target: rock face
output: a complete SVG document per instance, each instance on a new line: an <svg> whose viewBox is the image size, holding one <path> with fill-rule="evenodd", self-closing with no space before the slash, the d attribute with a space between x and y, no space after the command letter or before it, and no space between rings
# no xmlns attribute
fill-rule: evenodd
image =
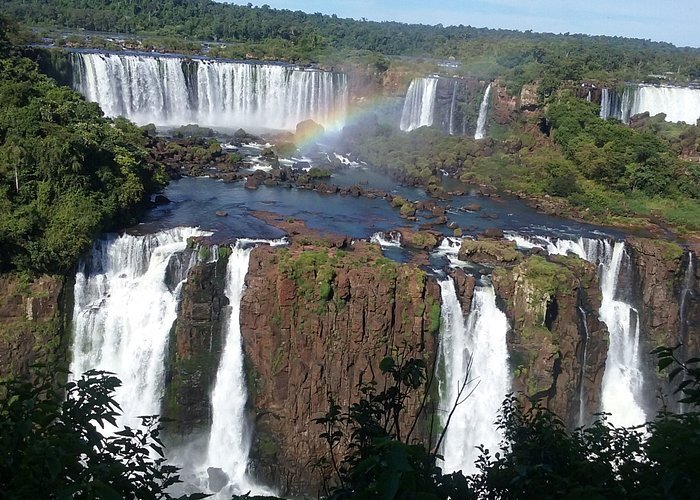
<svg viewBox="0 0 700 500"><path fill-rule="evenodd" d="M685 358L700 355L700 284L697 261L689 273L690 254L676 244L664 240L633 237L627 239L631 259L635 274L631 289L637 291L634 298L638 308L641 312L640 327L645 353L661 345L673 347L681 342L685 346L679 354ZM663 374L644 392L650 394L648 403L651 407L657 404L654 397L656 386L661 385L663 393L670 395L674 388L667 386L666 376ZM647 369L649 373L656 373L654 357L647 360ZM666 401L673 406L676 398L668 395Z"/></svg>
<svg viewBox="0 0 700 500"><path fill-rule="evenodd" d="M17 377L24 378L30 376L30 366L37 364L48 365L52 371L59 369L67 369L67 349L69 333L68 325L72 310L73 299L71 282L60 276L42 276L29 281L19 275L9 274L0 276L0 379L8 377Z"/></svg>
<svg viewBox="0 0 700 500"><path fill-rule="evenodd" d="M607 350L607 328L597 318L601 300L595 267L575 257L559 258L549 261L539 256L532 256L511 269L496 268L493 275L495 290L513 327L508 340L514 377L513 390L525 396L524 401L538 401L556 413L571 426L579 425L579 408L582 396L585 416L596 412L600 406L600 395Z"/></svg>
<svg viewBox="0 0 700 500"><path fill-rule="evenodd" d="M217 262L198 264L191 269L182 289L182 299L179 305L178 314L171 335L168 368L166 376L166 395L163 407L164 418L172 420L165 424L171 438L184 437L195 431L208 429L211 423L211 407L210 394L214 384L223 344L222 308L229 303L224 293L226 272L227 256L222 251Z"/></svg>
<svg viewBox="0 0 700 500"><path fill-rule="evenodd" d="M517 99L509 95L504 83L496 79L493 86L493 110L491 114L493 121L498 124L503 125L510 123L513 120L516 113L517 105Z"/></svg>
<svg viewBox="0 0 700 500"><path fill-rule="evenodd" d="M317 491L318 473L311 464L328 451L318 436L323 430L311 420L327 411L329 395L343 408L359 399L357 383L377 379L381 382L378 366L382 358L404 348L406 356L427 359L430 367L434 358L434 335L438 332L440 321L439 286L416 267L398 264L383 258L375 247L358 243L350 253L328 247L314 250L257 248L252 252L241 309L241 326L246 354L250 404L256 414L256 435L253 446L252 457L256 473L268 483L276 485L284 495Z"/></svg>
<svg viewBox="0 0 700 500"><path fill-rule="evenodd" d="M453 135L473 135L476 129L479 108L485 89L486 85L474 78L440 78L437 83L433 125L445 133Z"/></svg>

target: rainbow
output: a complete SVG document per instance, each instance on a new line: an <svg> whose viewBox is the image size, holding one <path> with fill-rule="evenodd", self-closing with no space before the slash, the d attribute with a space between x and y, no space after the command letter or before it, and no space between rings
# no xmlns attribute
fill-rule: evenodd
<svg viewBox="0 0 700 500"><path fill-rule="evenodd" d="M380 112L389 105L390 99L382 95L374 95L376 96L363 97L357 101L338 106L334 109L324 121L323 128L309 128L305 130L295 132L294 137L294 142L300 150L312 145L317 142L326 134L336 132L340 132L345 126L360 122L378 112Z"/></svg>

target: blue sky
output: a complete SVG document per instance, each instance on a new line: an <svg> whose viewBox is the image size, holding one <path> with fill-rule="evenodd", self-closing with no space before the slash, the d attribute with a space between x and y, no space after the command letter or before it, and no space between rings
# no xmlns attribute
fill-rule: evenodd
<svg viewBox="0 0 700 500"><path fill-rule="evenodd" d="M341 17L364 18L377 21L390 20L414 23L453 25L463 24L477 27L504 28L562 33L567 32L624 36L670 42L680 46L700 47L700 0L474 0L443 0L436 2L413 0L277 0L250 1L255 5L267 4L272 7L337 15ZM249 3L236 1L241 4Z"/></svg>

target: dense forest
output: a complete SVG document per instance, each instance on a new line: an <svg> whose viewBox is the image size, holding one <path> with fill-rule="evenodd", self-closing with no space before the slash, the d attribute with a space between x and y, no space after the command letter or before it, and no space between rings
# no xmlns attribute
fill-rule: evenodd
<svg viewBox="0 0 700 500"><path fill-rule="evenodd" d="M150 193L164 185L165 177L160 166L149 163L145 134L133 124L123 119L111 120L103 118L100 108L66 87L60 87L48 77L40 73L34 61L21 57L12 40L16 30L7 20L0 18L0 248L0 271L15 269L32 272L62 272L70 268L96 235L113 227L128 224L135 209L141 205Z"/></svg>
<svg viewBox="0 0 700 500"><path fill-rule="evenodd" d="M558 88L562 80L636 78L669 71L679 80L700 78L700 51L645 41L602 37L546 35L499 30L362 22L315 14L220 4L208 1L63 1L20 0L3 2L4 9L24 23L233 42L220 53L231 56L251 50L268 51L277 46L286 58L309 60L350 52L437 58L453 57L462 62L462 71L504 77L514 85L540 80L543 107L507 127L494 127L487 140L448 136L426 126L407 134L373 121L348 127L341 139L347 149L361 158L430 187L438 186L441 169L469 182L490 184L519 193L552 197L603 222L656 216L684 230L700 230L700 167L681 158L684 149L699 147L698 126L665 124L662 118L644 117L631 126L599 119L597 106ZM689 412L677 415L662 410L655 420L636 429L614 428L603 416L589 427L570 430L557 416L538 406L526 412L515 399L507 398L498 424L507 439L497 450L482 450L475 475L442 474L438 452L393 431L392 424L412 393L427 383L426 367L415 360L384 358L378 368L391 382L383 389L368 383L362 390L363 397L344 409L330 401L328 413L317 418L331 451L338 440L347 438L351 445L327 481L328 498L698 498L700 359L681 360L678 349L658 348L659 371L668 369ZM0 18L0 271L66 273L98 233L128 224L149 195L167 182L162 167L149 160L150 138L126 119L106 119L99 107L41 73L35 62L23 56L25 39L11 22ZM93 372L58 389L55 379L38 377L35 384L13 380L0 382L0 497L27 498L40 492L59 498L171 498L170 488L179 480L177 467L165 464L156 417L145 417L145 430L128 429L104 438L98 428L120 415L114 392L120 382L109 374Z"/></svg>
<svg viewBox="0 0 700 500"><path fill-rule="evenodd" d="M454 58L461 63L461 71L489 78L501 76L517 85L544 77L544 87L555 88L558 81L588 78L641 80L666 73L673 79L684 81L700 78L700 49L675 47L670 44L629 38L578 35L559 35L459 26L446 27L385 22L360 21L319 14L220 3L209 0L166 0L159 2L134 0L3 0L3 11L28 25L167 37L165 47L182 48L197 46L184 44L183 40L227 42L226 47L213 47L213 54L228 57L244 57L248 55L298 61L343 62L353 55L369 56L368 52L393 56L427 57L440 59Z"/></svg>

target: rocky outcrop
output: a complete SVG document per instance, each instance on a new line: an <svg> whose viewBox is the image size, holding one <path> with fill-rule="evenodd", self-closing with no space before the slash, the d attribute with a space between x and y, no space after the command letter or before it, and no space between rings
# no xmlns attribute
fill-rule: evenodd
<svg viewBox="0 0 700 500"><path fill-rule="evenodd" d="M517 104L517 99L509 94L504 83L499 80L493 82L492 93L492 110L490 114L491 119L496 123L500 125L505 125L510 123L514 118L516 114Z"/></svg>
<svg viewBox="0 0 700 500"><path fill-rule="evenodd" d="M459 250L459 259L466 261L471 261L485 264L512 263L516 262L522 258L522 254L517 251L515 242L506 240L490 239L482 239L478 240L464 239Z"/></svg>
<svg viewBox="0 0 700 500"><path fill-rule="evenodd" d="M0 275L0 379L14 377L25 378L30 376L32 365L45 365L53 372L67 370L67 350L69 334L68 327L73 305L72 282L60 276L41 276L33 279L17 274Z"/></svg>
<svg viewBox="0 0 700 500"><path fill-rule="evenodd" d="M641 313L640 324L645 353L661 345L673 347L682 342L684 346L679 355L685 358L700 355L700 283L697 262L689 272L690 254L675 243L659 239L631 237L626 240L628 245L635 282L629 288L637 292L633 299ZM661 374L645 392L650 395L648 402L650 406L656 405L655 388L660 385L667 398L666 403L672 403L676 398L669 396L674 388L667 385L665 374ZM659 373L654 369L656 362L655 358L648 358L646 368L649 373Z"/></svg>
<svg viewBox="0 0 700 500"><path fill-rule="evenodd" d="M556 413L572 427L579 424L579 406L583 397L584 414L590 415L600 408L600 395L607 350L607 328L598 319L600 296L595 266L574 257L557 257L550 262L539 256L531 256L511 269L495 268L493 275L494 288L512 325L508 340L514 378L513 390L523 396L524 401L539 402Z"/></svg>
<svg viewBox="0 0 700 500"><path fill-rule="evenodd" d="M327 411L329 396L344 409L359 399L358 383L377 379L381 383L378 366L383 357L401 351L406 356L432 360L436 334L440 324L439 286L415 266L397 264L382 257L377 247L356 242L351 252L333 248L281 249L259 247L252 251L241 308L241 326L244 343L251 409L256 413L256 432L252 454L255 472L269 484L275 484L284 494L315 493L319 475L311 465L328 451L319 437L322 429L311 421Z"/></svg>
<svg viewBox="0 0 700 500"><path fill-rule="evenodd" d="M477 120L480 106L486 86L484 82L471 77L456 78L440 78L437 83L433 125L445 133L453 135L473 135L476 129Z"/></svg>
<svg viewBox="0 0 700 500"><path fill-rule="evenodd" d="M179 437L186 437L194 432L208 429L211 422L211 407L210 394L214 384L223 344L224 333L222 327L224 319L222 309L229 303L224 292L225 288L226 268L228 259L224 248L219 250L219 259L215 262L197 264L188 272L187 281L183 284L177 318L171 333L170 347L166 378L166 393L163 406L163 414L170 437L176 441Z"/></svg>
<svg viewBox="0 0 700 500"><path fill-rule="evenodd" d="M681 281L683 272L682 265L684 254L683 249L677 244L658 239L631 237L626 240L629 247L636 283L630 288L637 291L635 302L642 307L641 329L645 332L650 345L674 345L679 342L678 334L680 330L680 307L679 302Z"/></svg>

